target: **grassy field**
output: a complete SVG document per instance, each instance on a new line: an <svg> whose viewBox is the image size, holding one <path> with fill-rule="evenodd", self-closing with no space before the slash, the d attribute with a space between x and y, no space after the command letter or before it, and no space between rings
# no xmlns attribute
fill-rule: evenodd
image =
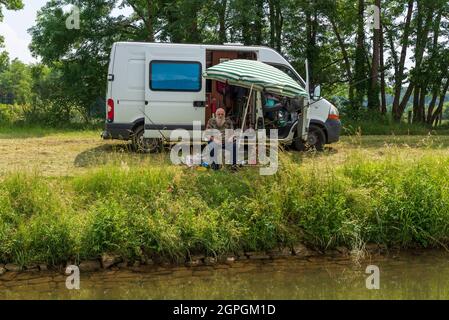
<svg viewBox="0 0 449 320"><path fill-rule="evenodd" d="M174 260L182 260L194 253L217 255L244 250L268 250L301 242L323 251L342 245L357 251L369 242L402 247L446 247L449 243L449 136L345 136L340 143L332 145L323 153L309 153L283 152L280 157L280 168L275 176L260 176L257 168L244 168L236 173L225 170L204 172L170 164L168 154L142 155L131 153L126 143L101 140L97 131L74 132L58 131L19 135L0 130L0 262L16 262L23 265L39 262L54 264L97 257L103 253L116 253L131 260L162 257Z"/></svg>

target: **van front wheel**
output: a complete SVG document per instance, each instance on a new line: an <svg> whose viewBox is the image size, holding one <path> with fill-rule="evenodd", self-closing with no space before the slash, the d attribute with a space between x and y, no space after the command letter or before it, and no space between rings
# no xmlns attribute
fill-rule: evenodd
<svg viewBox="0 0 449 320"><path fill-rule="evenodd" d="M161 147L161 140L156 138L145 139L144 136L144 128L143 126L139 126L134 132L133 136L132 137L132 145L133 149L135 152L144 153L155 153L160 151Z"/></svg>
<svg viewBox="0 0 449 320"><path fill-rule="evenodd" d="M308 136L308 138L306 142L304 142L295 135L293 145L296 150L301 151L314 150L319 151L323 151L325 142L325 135L321 128L320 128L316 126L310 126Z"/></svg>

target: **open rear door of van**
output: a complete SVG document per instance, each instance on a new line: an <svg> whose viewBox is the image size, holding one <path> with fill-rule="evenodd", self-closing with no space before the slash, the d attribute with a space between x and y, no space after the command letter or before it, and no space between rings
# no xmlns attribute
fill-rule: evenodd
<svg viewBox="0 0 449 320"><path fill-rule="evenodd" d="M206 85L202 75L205 68L205 48L200 46L157 44L152 44L147 49L146 53L145 98L145 138L163 138L168 139L172 130L181 129L192 130L194 121L200 122L203 128L205 124L205 112L206 106L205 97Z"/></svg>

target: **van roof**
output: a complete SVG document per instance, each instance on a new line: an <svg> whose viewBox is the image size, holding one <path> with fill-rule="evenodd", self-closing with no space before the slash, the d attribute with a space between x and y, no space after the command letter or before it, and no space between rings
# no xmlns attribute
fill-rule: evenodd
<svg viewBox="0 0 449 320"><path fill-rule="evenodd" d="M276 50L266 46L259 46L251 45L253 46L248 46L241 44L225 44L221 45L209 44L186 44L174 43L152 42L131 42L127 41L125 42L116 42L115 45L134 45L139 46L143 45L148 46L161 46L184 47L189 47L196 46L203 47L207 49L228 50L233 50L250 51L259 50L270 51L279 54Z"/></svg>
<svg viewBox="0 0 449 320"><path fill-rule="evenodd" d="M152 42L126 42L115 42L113 46L135 46L158 47L165 46L174 48L177 47L183 47L187 48L196 47L202 47L206 49L213 50L221 50L225 51L229 50L242 51L258 51L259 59L264 62L269 62L273 63L286 65L290 66L293 72L296 73L303 83L305 83L301 76L297 73L287 60L287 59L278 52L272 48L265 46L248 46L240 44L227 44L223 45L205 44L186 44L174 43Z"/></svg>

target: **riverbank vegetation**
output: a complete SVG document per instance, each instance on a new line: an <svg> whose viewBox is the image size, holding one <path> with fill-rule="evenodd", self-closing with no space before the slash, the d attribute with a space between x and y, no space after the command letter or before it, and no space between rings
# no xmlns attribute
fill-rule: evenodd
<svg viewBox="0 0 449 320"><path fill-rule="evenodd" d="M155 155L159 160L150 165L121 151L109 155L111 161L94 166L74 176L45 176L41 174L8 172L1 175L0 194L0 262L13 262L23 265L38 263L54 264L96 258L105 253L117 254L129 260L162 259L181 263L196 253L217 256L242 251L270 250L302 243L313 249L324 251L343 245L352 250L362 250L366 243L377 243L390 247L447 247L449 243L449 162L447 143L443 138L387 139L354 136L350 138L351 148L337 147L322 154L281 153L279 173L271 177L259 176L258 168L244 168L235 173L224 170L217 172L202 172L169 164L167 155Z"/></svg>
<svg viewBox="0 0 449 320"><path fill-rule="evenodd" d="M55 264L96 258L105 253L116 254L131 261L157 257L181 262L197 253L213 256L241 251L269 250L301 243L320 251L344 246L358 253L368 243L378 243L390 247L447 247L449 243L449 157L447 93L449 89L448 1L359 1L237 0L203 1L178 0L162 1L83 1L62 0L47 2L39 12L35 25L30 28L32 54L40 61L30 65L11 58L5 50L0 53L0 234L0 262L14 262L21 265L37 263ZM167 154L151 155L131 154L123 141L105 142L98 138L104 120L107 70L112 44L118 41L130 41L225 44L229 42L272 47L287 58L300 75L305 75L305 59L309 62L312 87L321 83L324 96L340 108L346 136L323 153L281 153L279 173L269 177L259 176L258 168L245 168L237 172L202 172L170 165ZM379 7L382 19L379 28L365 28L371 3ZM79 4L81 28L66 29L71 7ZM23 7L21 0L5 0L0 3L0 23L2 9L19 10Z"/></svg>

